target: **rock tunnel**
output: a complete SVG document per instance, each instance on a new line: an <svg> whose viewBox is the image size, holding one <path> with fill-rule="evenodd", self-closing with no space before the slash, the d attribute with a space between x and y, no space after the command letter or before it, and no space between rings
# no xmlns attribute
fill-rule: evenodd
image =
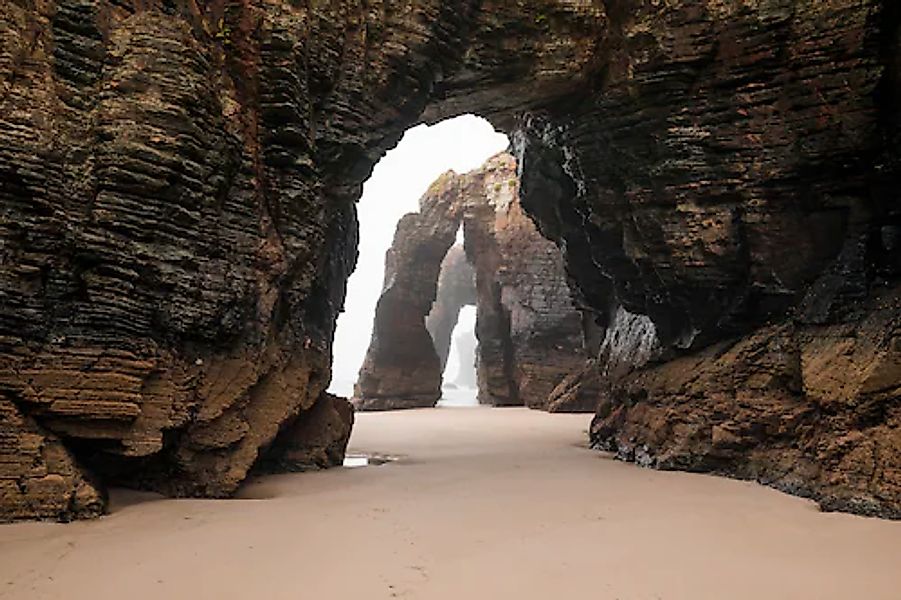
<svg viewBox="0 0 901 600"><path fill-rule="evenodd" d="M260 457L292 439L302 447L316 426L311 415L345 410L327 394L334 327L356 254L355 200L374 163L411 125L465 113L480 114L511 136L521 180L520 202L544 235L559 247L576 295L604 331L595 366L570 380L568 393L597 396L592 443L647 466L715 472L759 481L816 499L826 508L893 517L901 516L901 358L899 164L899 8L890 0L657 1L647 0L411 0L322 2L151 0L10 0L0 10L0 519L90 517L104 511L104 487L112 482L181 495L231 495ZM641 368L629 367L651 347L655 358Z"/></svg>

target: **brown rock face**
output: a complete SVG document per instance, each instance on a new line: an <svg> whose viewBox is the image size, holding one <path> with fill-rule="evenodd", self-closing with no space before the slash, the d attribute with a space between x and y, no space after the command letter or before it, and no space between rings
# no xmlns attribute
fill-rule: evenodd
<svg viewBox="0 0 901 600"><path fill-rule="evenodd" d="M105 508L104 492L93 484L60 440L54 435L43 430L31 419L25 416L9 401L0 399L0 522L26 518L37 518L63 520L94 517L103 513Z"/></svg>
<svg viewBox="0 0 901 600"><path fill-rule="evenodd" d="M606 382L603 378L599 366L595 360L587 360L580 369L565 376L550 393L547 408L549 412L593 412L597 410Z"/></svg>
<svg viewBox="0 0 901 600"><path fill-rule="evenodd" d="M462 306L473 302L477 305L478 383L480 402L498 405L524 404L536 408L546 408L550 392L569 371L581 367L586 358L582 350L582 316L575 310L566 281L561 254L554 244L541 236L519 205L515 159L507 154L500 154L475 171L462 175L446 174L422 197L422 212L406 215L399 224L386 260L386 284L376 310L372 342L362 367L355 402L362 411L431 406L440 398L441 378L453 328ZM447 250L463 220L465 253L457 247ZM423 311L434 301L425 324L433 336L426 341ZM433 349L425 346L433 340L438 353Z"/></svg>
<svg viewBox="0 0 901 600"><path fill-rule="evenodd" d="M896 195L900 171L901 9L890 0L783 0L725 3L719 0L609 1L406 0L361 6L341 0L310 3L141 0L8 0L0 4L0 400L5 403L4 438L24 445L32 432L67 459L46 468L64 479L37 504L25 504L30 475L15 461L2 463L3 501L3 515L68 518L97 511L42 509L38 505L69 507L80 486L74 473L93 471L101 481L116 478L177 494L229 495L277 433L314 404L327 384L334 322L354 260L356 229L353 203L374 162L413 123L473 111L512 134L522 178L521 205L559 246L579 298L605 320L620 307L653 323L660 359L703 360L703 373L723 368L708 348L736 338L752 343L768 322L799 329L861 327L901 276L901 215ZM655 404L633 394L616 430L675 432L684 417L713 428L719 418L693 399L684 413L651 410L684 398L675 371L651 362ZM842 459L827 477L799 474L813 496L860 497L856 462ZM888 478L876 475L869 500L836 505L896 516L899 505ZM741 447L717 471L750 476L752 464L777 468L780 455ZM732 380L743 405L792 402L788 394L757 395L757 379L740 375ZM819 437L829 445L863 430L824 411ZM865 423L896 440L897 393ZM880 443L872 459L876 471L892 472L898 463L897 445ZM501 371L491 368L488 379L495 399L517 401ZM807 429L788 418L783 436L804 447ZM856 390L861 376L837 371L835 389ZM886 362L886 390L901 378ZM781 374L781 363L765 360L759 368ZM651 419L672 419L671 427L652 427Z"/></svg>
<svg viewBox="0 0 901 600"><path fill-rule="evenodd" d="M901 494L901 403L901 383L898 378L901 361L901 286L881 293L860 311L833 325L810 325L788 322L763 328L753 334L714 345L698 353L640 370L621 379L603 402L592 426L592 440L597 446L617 452L623 458L659 468L720 472L763 481L786 491L816 498L824 508L900 518Z"/></svg>
<svg viewBox="0 0 901 600"><path fill-rule="evenodd" d="M301 471L339 466L343 463L346 450L354 420L353 407L347 400L324 392L310 410L305 411L290 425L280 432L271 446L266 450L257 464L260 469L266 471Z"/></svg>
<svg viewBox="0 0 901 600"><path fill-rule="evenodd" d="M566 374L581 367L586 358L583 349L582 317L573 304L559 249L541 235L519 204L519 184L514 157L503 154L492 159L480 170L483 192L467 199L467 211L464 226L465 245L471 263L475 265L478 297L476 334L479 340L478 369L480 402L502 406L521 404L534 408L547 408L550 393Z"/></svg>

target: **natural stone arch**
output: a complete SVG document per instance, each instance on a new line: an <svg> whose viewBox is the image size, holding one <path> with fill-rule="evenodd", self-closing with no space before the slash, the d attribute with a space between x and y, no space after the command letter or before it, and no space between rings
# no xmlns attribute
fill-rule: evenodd
<svg viewBox="0 0 901 600"><path fill-rule="evenodd" d="M516 162L512 156L503 152L489 159L482 167L464 174L447 173L434 183L420 200L420 212L404 215L397 227L393 243L386 255L385 284L376 309L372 338L355 391L355 406L366 411L434 406L441 396L442 376L450 343L450 335L463 304L474 304L478 310L476 318L478 399L481 403L498 406L521 405L548 410L551 392L568 373L581 369L587 358L583 314L575 308L558 247L541 236L520 205ZM590 399L576 404L560 398L553 406L554 411L593 410L596 403ZM462 221L463 247L450 245Z"/></svg>
<svg viewBox="0 0 901 600"><path fill-rule="evenodd" d="M460 187L466 182L449 171L434 182L420 200L420 212L407 214L398 222L392 246L386 254L384 286L376 307L372 338L355 389L355 403L358 408L382 410L434 406L441 394L442 363L424 322L436 297L441 266L455 239L463 217L465 192Z"/></svg>
<svg viewBox="0 0 901 600"><path fill-rule="evenodd" d="M809 0L761 3L607 1L415 0L361 4L345 0L310 3L195 3L164 1L55 0L45 12L25 2L5 2L0 9L0 171L2 201L0 284L0 385L2 401L29 423L27 438L42 448L33 470L4 466L3 511L47 494L70 497L88 481L59 466L89 463L106 478L122 472L136 484L179 494L225 495L233 492L261 451L317 401L327 384L332 336L356 242L353 203L374 162L410 125L472 110L513 135L523 173L523 205L563 249L570 275L602 324L617 305L651 319L666 353L703 346L793 314L801 316L801 349L786 358L784 371L801 375L773 380L774 389L837 412L834 430L818 431L798 454L818 468L801 473L808 494L834 497L833 506L891 515L899 512L897 473L854 457L898 455L891 433L898 409L890 392L871 393L855 369L845 369L850 387L865 395L848 402L808 377L818 329L897 301L898 159L898 10L889 0ZM783 437L748 438L736 448L705 417L691 430L692 454L709 453L714 436L722 449L712 463L721 471L785 482L778 452L747 472L744 446L778 447ZM897 382L894 338L873 335L869 346L888 389ZM639 427L642 446L669 458L688 446L674 429L648 432ZM821 453L815 440L860 430L859 442ZM4 420L5 456L23 443L24 427ZM642 416L617 405L611 415L640 424ZM721 392L740 403L748 381ZM662 386L654 400L657 408L675 400ZM875 323L862 318L847 325L867 329ZM689 461L692 468L711 468L711 461ZM67 460L50 460L59 447ZM857 415L874 401L880 409Z"/></svg>

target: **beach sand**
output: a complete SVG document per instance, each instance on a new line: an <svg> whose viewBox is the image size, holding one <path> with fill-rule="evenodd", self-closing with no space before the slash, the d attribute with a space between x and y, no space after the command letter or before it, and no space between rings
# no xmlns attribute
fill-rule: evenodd
<svg viewBox="0 0 901 600"><path fill-rule="evenodd" d="M268 599L365 600L388 599L651 599L901 599L901 523L839 514L822 514L813 503L751 483L703 475L653 471L618 462L585 446L590 415L553 415L522 409L444 408L401 412L358 414L350 451L398 457L385 465L265 477L249 483L236 500L168 500L152 494L116 491L111 515L97 521L68 524L28 523L0 526L0 597L21 599Z"/></svg>

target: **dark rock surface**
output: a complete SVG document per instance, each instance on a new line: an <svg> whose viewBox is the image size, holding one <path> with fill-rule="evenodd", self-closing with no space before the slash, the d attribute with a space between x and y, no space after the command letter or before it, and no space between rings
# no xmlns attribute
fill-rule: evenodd
<svg viewBox="0 0 901 600"><path fill-rule="evenodd" d="M728 3L712 0L575 2L484 0L413 0L362 6L342 0L307 3L193 2L114 0L10 0L0 4L0 380L6 441L33 432L68 458L48 469L64 478L42 502L23 506L22 496L2 496L4 516L65 518L99 512L38 507L66 505L80 487L76 473L126 472L136 484L176 494L228 496L283 427L313 405L327 385L334 323L354 261L356 230L353 202L376 160L414 123L472 111L486 116L513 136L522 177L522 205L559 246L579 298L603 321L618 307L651 320L663 360L687 351L704 374L723 368L711 352L726 340L755 340L771 327L842 328L860 311L877 316L880 295L899 281L901 140L901 9L891 0L782 0ZM889 477L876 476L864 494L850 462L837 461L829 478L799 473L811 496L876 499L835 504L848 509L896 516L899 504ZM682 411L660 413L637 394L603 437L651 429L651 420L674 419L672 427L652 428L674 436ZM716 471L743 476L781 456L740 446ZM678 373L656 364L646 368L656 404L681 401ZM757 395L756 379L737 376L734 393L747 405L777 403L776 414L791 412L790 394ZM896 393L865 422L897 441ZM834 442L858 431L852 420L821 417L820 438ZM872 460L878 472L897 469L897 445L886 442ZM0 481L25 490L32 476L4 461ZM782 436L803 447L807 432L789 418ZM689 418L714 425L706 404L688 403ZM859 373L838 371L836 389L856 389ZM886 363L886 390L901 378L896 368ZM781 373L781 362L762 361L758 369ZM830 347L812 345L812 356L832 356ZM497 385L496 398L516 399Z"/></svg>
<svg viewBox="0 0 901 600"><path fill-rule="evenodd" d="M901 286L884 291L837 324L811 325L789 321L764 327L750 335L716 344L700 352L632 373L620 379L602 402L591 429L593 444L644 465L660 468L718 472L761 481L790 492L816 498L824 509L901 518L901 434L901 380Z"/></svg>

